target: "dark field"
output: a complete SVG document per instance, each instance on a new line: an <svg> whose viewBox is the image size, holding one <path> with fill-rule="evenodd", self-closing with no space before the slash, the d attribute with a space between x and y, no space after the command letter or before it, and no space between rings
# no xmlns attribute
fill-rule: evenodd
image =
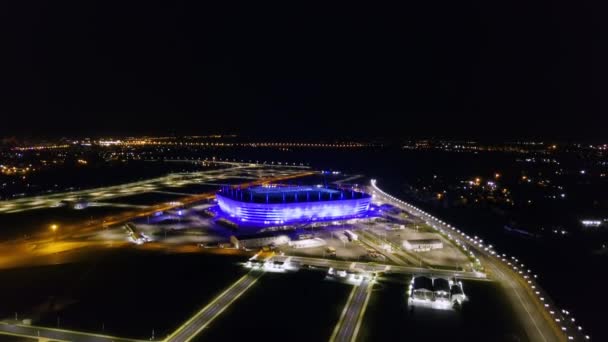
<svg viewBox="0 0 608 342"><path fill-rule="evenodd" d="M381 281L375 285L363 322L359 337L361 341L386 341L390 340L431 341L451 340L466 341L528 341L524 331L519 325L511 309L506 302L501 288L496 283L472 281L463 282L463 288L470 300L464 303L462 311L435 310L426 308L417 307L413 310L407 306L406 284L392 281Z"/></svg>
<svg viewBox="0 0 608 342"><path fill-rule="evenodd" d="M124 196L111 198L111 199L104 200L101 202L112 203L117 203L139 205L152 205L167 202L178 200L186 195L158 192L146 192L144 193L128 194Z"/></svg>
<svg viewBox="0 0 608 342"><path fill-rule="evenodd" d="M37 341L36 339L24 337L7 335L0 335L0 341L5 342L33 342Z"/></svg>
<svg viewBox="0 0 608 342"><path fill-rule="evenodd" d="M282 274L272 273L265 274L255 285L227 310L198 337L195 341L234 341L244 339L271 341L327 341L330 337L352 288L350 285L324 280L325 272L309 271Z"/></svg>
<svg viewBox="0 0 608 342"><path fill-rule="evenodd" d="M133 209L105 206L91 207L81 210L75 210L67 207L63 207L39 209L14 213L6 213L0 214L0 238L5 239L21 238L26 235L30 235L49 232L49 226L54 223L64 227L70 224L77 223L81 224L85 227L92 221L99 220L109 216L119 214Z"/></svg>
<svg viewBox="0 0 608 342"><path fill-rule="evenodd" d="M163 191L192 194L197 194L216 191L220 187L215 185L201 184L188 184L188 185L172 187L168 187L161 189Z"/></svg>
<svg viewBox="0 0 608 342"><path fill-rule="evenodd" d="M222 256L179 254L167 254L127 250L116 252L101 252L93 258L88 257L85 262L0 271L0 318L14 318L15 312L22 318L32 318L35 325L57 327L58 320L61 328L105 333L122 337L149 338L153 328L157 337L164 337L202 307L244 273L244 269L236 263L242 258Z"/></svg>

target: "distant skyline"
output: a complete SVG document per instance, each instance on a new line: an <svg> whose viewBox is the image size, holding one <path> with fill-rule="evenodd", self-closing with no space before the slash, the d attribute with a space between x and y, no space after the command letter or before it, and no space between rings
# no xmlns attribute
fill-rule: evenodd
<svg viewBox="0 0 608 342"><path fill-rule="evenodd" d="M57 135L53 136L47 135L24 135L0 136L0 146L27 146L38 144L54 143L90 139L94 141L106 139L117 139L122 140L146 138L152 139L157 138L169 139L173 141L189 141L243 143L307 143L314 144L351 143L380 144L390 148L410 143L427 141L433 143L448 142L454 144L462 143L475 144L483 146L538 143L547 145L558 144L562 147L569 145L598 146L608 144L608 139L596 138L547 138L516 137L512 138L490 137L476 138L472 137L454 138L435 136L350 136L322 136L308 137L264 136L260 135L254 136L218 133L220 134L201 135L163 134L156 135L142 134L115 134L67 135Z"/></svg>
<svg viewBox="0 0 608 342"><path fill-rule="evenodd" d="M608 48L600 38L608 30L599 3L578 4L569 2L493 4L477 0L469 2L409 3L381 6L338 5L321 2L229 5L220 3L181 2L155 3L62 2L12 3L2 14L3 31L8 33L3 49L0 83L0 136L27 136L236 133L249 136L290 137L435 137L486 139L532 138L601 140L605 136L608 84Z"/></svg>

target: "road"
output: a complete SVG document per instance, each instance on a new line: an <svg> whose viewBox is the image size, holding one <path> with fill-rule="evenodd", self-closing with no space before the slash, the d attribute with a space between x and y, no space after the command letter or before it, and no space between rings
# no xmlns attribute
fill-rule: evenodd
<svg viewBox="0 0 608 342"><path fill-rule="evenodd" d="M522 324L530 340L544 342L567 341L569 336L574 340L584 340L584 338L575 332L565 334L561 332L554 320L535 294L532 281L513 271L510 263L506 263L500 256L478 240L469 237L455 228L419 209L386 193L377 187L376 183L373 179L370 188L376 199L396 206L414 216L421 218L434 228L444 232L451 232L466 237L458 240L463 244L479 258L481 263L506 289L507 296Z"/></svg>
<svg viewBox="0 0 608 342"><path fill-rule="evenodd" d="M334 330L329 342L352 342L356 340L360 325L371 293L371 289L373 281L367 279L363 279L360 285L354 287L345 306L339 321Z"/></svg>
<svg viewBox="0 0 608 342"><path fill-rule="evenodd" d="M251 271L237 281L230 287L197 313L190 319L177 329L163 341L170 342L188 342L198 334L233 303L236 300L252 286L256 283L256 281L265 273L261 271Z"/></svg>
<svg viewBox="0 0 608 342"><path fill-rule="evenodd" d="M517 305L513 305L518 317L527 317L530 319L523 319L522 323L531 341L541 341L545 342L552 341L559 341L558 336L554 336L551 332L552 328L544 318L539 310L535 307L524 289L514 279L514 277L508 269L504 269L484 258L484 265L486 265L501 284L507 289L506 293L511 303L517 303Z"/></svg>
<svg viewBox="0 0 608 342"><path fill-rule="evenodd" d="M99 217L94 220L90 220L68 224L61 224L57 232L50 231L46 227L36 234L32 234L26 239L21 239L0 243L0 268L6 268L15 265L23 266L26 259L48 255L54 255L60 252L66 252L71 248L75 249L83 247L84 242L87 242L92 233L98 232L108 227L125 223L138 218L149 216L158 211L164 211L205 200L215 197L214 191L179 198L179 201L148 206L144 209L124 212L110 216ZM257 185L269 182L277 182L310 175L314 173L309 171L302 171L294 172L280 169L280 174L275 170L271 173L267 174L262 167L255 167L255 171L267 176L271 174L275 176L253 180L245 185ZM15 204L11 201L5 201L0 204L0 216L3 210ZM37 198L27 198L27 200L35 202ZM23 210L31 210L34 208L26 206ZM51 195L58 196L61 194Z"/></svg>
<svg viewBox="0 0 608 342"><path fill-rule="evenodd" d="M366 230L368 229L364 228L359 232L360 241L368 245L383 255L390 259L393 263L398 264L407 264L407 262L412 265L417 265L421 266L430 267L425 263L421 259L403 251L400 247L392 245L393 253L387 252L371 239L370 240L369 236L374 237L374 234L376 239L382 239L382 237L378 235L371 230Z"/></svg>
<svg viewBox="0 0 608 342"><path fill-rule="evenodd" d="M354 175L334 182L331 184L341 185L345 183L347 183L357 179L363 178L364 176L359 174L358 175Z"/></svg>
<svg viewBox="0 0 608 342"><path fill-rule="evenodd" d="M220 315L234 302L250 288L251 288L264 273L263 271L251 271L238 280L222 293L218 296L165 339L162 341L171 342L186 342L191 340ZM104 342L141 342L142 340L129 339L98 334L93 334L82 332L17 324L13 324L8 322L0 322L0 341L2 336L27 337L35 339L51 341Z"/></svg>
<svg viewBox="0 0 608 342"><path fill-rule="evenodd" d="M263 178L280 178L304 172L308 169L305 167L269 165L231 162L213 162L217 164L225 164L226 168L184 173L173 173L166 176L128 183L105 187L74 191L19 198L4 201L0 201L0 213L14 213L32 210L57 207L63 201L77 201L82 199L90 203L102 203L110 199L138 194L162 191L167 188L175 189L194 184L211 184L215 185L222 180L234 178L256 180Z"/></svg>
<svg viewBox="0 0 608 342"><path fill-rule="evenodd" d="M361 232L359 235L359 241L369 246L375 250L380 253L388 259L393 263L398 265L402 265L406 264L403 260L397 257L391 253L386 251L373 241L366 236L366 232Z"/></svg>
<svg viewBox="0 0 608 342"><path fill-rule="evenodd" d="M294 256L274 256L271 260L284 261L289 258L291 263L298 263L302 265L308 265L316 267L340 269L350 269L368 272L386 272L408 274L424 274L449 277L456 277L461 279L476 280L489 280L484 273L476 272L464 272L448 270L439 270L433 269L375 263L366 263L328 259Z"/></svg>
<svg viewBox="0 0 608 342"><path fill-rule="evenodd" d="M2 336L14 336L27 337L40 340L59 341L98 342L140 342L141 340L122 338L104 335L58 329L23 325L19 324L12 324L4 322L0 322L0 341Z"/></svg>

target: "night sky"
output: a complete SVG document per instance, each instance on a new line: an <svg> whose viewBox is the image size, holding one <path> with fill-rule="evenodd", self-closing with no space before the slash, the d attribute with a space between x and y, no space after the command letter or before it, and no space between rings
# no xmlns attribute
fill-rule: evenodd
<svg viewBox="0 0 608 342"><path fill-rule="evenodd" d="M608 82L608 25L599 1L474 1L402 1L392 5L375 2L283 1L274 3L218 1L162 2L91 1L5 2L0 7L2 53L0 71L0 135L173 134L200 134L212 132L231 132L254 136L416 136L473 137L605 138Z"/></svg>

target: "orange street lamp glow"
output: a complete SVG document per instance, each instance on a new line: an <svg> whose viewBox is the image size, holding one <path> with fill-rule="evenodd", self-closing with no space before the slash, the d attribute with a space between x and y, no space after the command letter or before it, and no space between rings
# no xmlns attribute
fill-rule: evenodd
<svg viewBox="0 0 608 342"><path fill-rule="evenodd" d="M54 232L58 229L58 225L56 224L52 224L50 227L53 232Z"/></svg>

